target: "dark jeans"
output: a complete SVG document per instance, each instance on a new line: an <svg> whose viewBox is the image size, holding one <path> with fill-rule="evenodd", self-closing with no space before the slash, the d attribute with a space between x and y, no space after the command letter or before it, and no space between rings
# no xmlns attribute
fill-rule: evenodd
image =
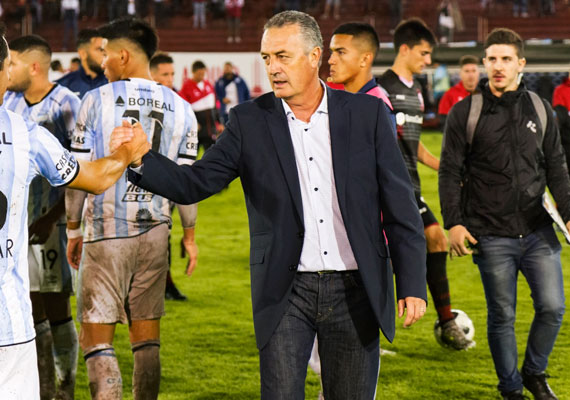
<svg viewBox="0 0 570 400"><path fill-rule="evenodd" d="M518 354L514 328L517 296L517 281L519 270L524 275L531 290L535 314L529 333L524 362L522 368L525 373L533 375L544 372L562 322L565 305L560 255L561 247L552 227L548 226L532 233L523 238L513 238L490 236L480 237L478 247L479 253L473 256L474 262L479 266L487 302L487 333L489 345L499 380L498 388L502 393L522 389L522 379L518 369Z"/></svg>
<svg viewBox="0 0 570 400"><path fill-rule="evenodd" d="M317 334L324 396L328 400L370 400L374 398L379 373L379 329L361 280L360 275L356 270L349 272L317 273L297 273L289 301L289 307L269 342L260 352L261 398L265 400L295 400L304 399L306 372L315 336Z"/></svg>

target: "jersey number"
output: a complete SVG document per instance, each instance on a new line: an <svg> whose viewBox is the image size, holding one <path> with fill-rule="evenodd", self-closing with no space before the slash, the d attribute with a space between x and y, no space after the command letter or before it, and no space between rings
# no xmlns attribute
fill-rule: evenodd
<svg viewBox="0 0 570 400"><path fill-rule="evenodd" d="M55 263L58 257L58 254L56 250L52 249L51 249L46 252L46 251L42 249L41 251L42 257L42 265L44 270L49 269L49 270L53 269ZM49 265L48 267L48 263L49 261Z"/></svg>
<svg viewBox="0 0 570 400"><path fill-rule="evenodd" d="M148 116L150 118L151 118L153 123L152 128L152 150L158 152L159 150L162 135L164 114L163 112L152 110ZM132 110L126 109L123 115L123 118L128 118L132 121L140 122L140 114L139 110Z"/></svg>
<svg viewBox="0 0 570 400"><path fill-rule="evenodd" d="M6 220L7 214L7 204L8 202L6 197L1 191L0 194L0 230L4 225Z"/></svg>

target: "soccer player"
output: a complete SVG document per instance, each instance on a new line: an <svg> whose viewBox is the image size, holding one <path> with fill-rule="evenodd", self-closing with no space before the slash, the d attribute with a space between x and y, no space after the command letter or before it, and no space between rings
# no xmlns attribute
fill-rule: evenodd
<svg viewBox="0 0 570 400"><path fill-rule="evenodd" d="M80 64L78 69L67 74L56 82L68 88L81 98L89 91L107 83L107 80L103 73L101 65L103 59L102 38L96 29L84 29L79 32L77 43L77 50L80 60Z"/></svg>
<svg viewBox="0 0 570 400"><path fill-rule="evenodd" d="M424 104L420 85L413 76L422 72L423 68L431 63L431 54L436 42L435 37L423 21L414 18L400 22L394 33L394 47L397 54L392 67L381 76L380 83L388 93L396 118L398 142L414 187L415 195L424 225L424 232L427 243L427 281L442 328L442 341L456 349L467 349L475 344L468 340L463 332L454 321L455 317L451 310L448 279L446 271L447 241L445 234L434 215L422 198L417 163L418 161L435 170L439 169L439 160L424 147L420 140L423 118Z"/></svg>
<svg viewBox="0 0 570 400"><path fill-rule="evenodd" d="M175 71L174 70L173 60L171 56L165 53L157 53L150 59L150 73L153 80L177 92L174 88L173 85ZM171 239L169 235L168 248L168 261L169 267L166 278L165 295L166 300L167 299L182 301L188 300L186 296L178 290L172 279L170 269L172 257L172 252ZM183 244L181 242L182 252L182 257L184 257L185 253Z"/></svg>
<svg viewBox="0 0 570 400"><path fill-rule="evenodd" d="M475 91L479 80L479 69L478 67L479 61L477 57L472 55L464 55L459 59L460 71L460 81L446 92L440 100L438 108L438 114L441 128L444 128L446 119L449 112L455 104Z"/></svg>
<svg viewBox="0 0 570 400"><path fill-rule="evenodd" d="M163 85L172 90L177 91L174 87L174 74L175 76L174 63L173 58L169 55L165 53L156 53L150 61L150 71L152 79L157 82Z"/></svg>
<svg viewBox="0 0 570 400"><path fill-rule="evenodd" d="M102 195L88 195L85 216L85 234L83 240L80 229L85 195L78 191L66 193L67 225L72 234L68 236L68 257L72 265L77 266L81 260L78 289L78 318L81 324L80 345L85 358L92 398L120 399L122 395L122 381L113 345L115 323L128 323L134 360L133 377L133 398L157 399L160 381L159 338L160 319L164 313L164 292L167 269L167 248L169 228L171 221L169 201L142 189L122 179ZM72 143L72 153L81 159L97 159L106 155L112 128L126 119L140 124L149 135L154 149L181 164L191 164L197 155L197 122L189 104L171 90L153 81L149 72L149 61L156 50L158 39L156 33L147 23L134 19L127 18L114 21L98 29L105 39L103 68L110 83L87 93L83 98ZM194 229L196 205L178 207L184 231L183 244L190 255L195 254ZM187 274L191 274L196 263L195 259L190 262Z"/></svg>
<svg viewBox="0 0 570 400"><path fill-rule="evenodd" d="M54 187L63 185L100 194L119 179L130 162L141 158L150 146L141 130L135 129L138 134L137 140L122 147L108 157L92 162L77 161L58 141L53 134L33 123L25 120L18 114L1 107L0 114L0 308L0 399L17 398L35 400L40 399L34 328L29 290L27 209L29 186L36 176L43 175ZM0 104L9 81L10 55L3 28L0 28Z"/></svg>
<svg viewBox="0 0 570 400"><path fill-rule="evenodd" d="M198 137L199 145L203 146L204 150L208 149L215 143L215 139L218 132L217 126L222 127L216 107L216 98L213 86L205 77L206 71L206 66L202 61L198 60L192 64L192 78L187 80L180 91L180 95L191 104L192 108L196 115L199 125Z"/></svg>
<svg viewBox="0 0 570 400"><path fill-rule="evenodd" d="M52 399L58 390L58 398L73 398L74 392L78 350L77 332L72 318L69 297L73 290L73 278L66 257L67 238L65 232L64 192L62 188L52 188L47 180L39 176L32 181L28 206L30 247L29 252L30 286L40 377L41 396ZM74 128L80 101L69 89L49 81L48 77L51 60L51 48L43 38L32 35L18 38L10 42L11 64L11 75L4 101L5 108L48 129L65 148L69 150L70 138Z"/></svg>

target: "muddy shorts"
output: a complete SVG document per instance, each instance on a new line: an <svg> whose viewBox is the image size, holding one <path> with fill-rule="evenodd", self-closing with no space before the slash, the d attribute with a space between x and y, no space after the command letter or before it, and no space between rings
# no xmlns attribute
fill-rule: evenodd
<svg viewBox="0 0 570 400"><path fill-rule="evenodd" d="M134 320L147 320L158 319L164 315L164 296L166 276L168 270L167 253L169 229L167 224L161 224L140 235L135 237L104 240L96 242L84 243L78 282L78 320L83 323L95 323L110 324L119 322L124 324Z"/></svg>

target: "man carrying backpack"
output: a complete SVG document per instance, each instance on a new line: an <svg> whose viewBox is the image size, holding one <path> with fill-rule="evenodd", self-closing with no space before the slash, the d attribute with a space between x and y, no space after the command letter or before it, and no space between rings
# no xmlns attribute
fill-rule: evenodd
<svg viewBox="0 0 570 400"><path fill-rule="evenodd" d="M488 340L499 381L498 387L504 399L523 399L523 385L538 399L558 399L547 384L545 370L564 315L564 298L560 256L561 246L552 227L552 220L541 204L547 184L555 199L564 223L570 228L570 181L563 151L551 107L536 95L528 92L520 82L520 75L525 65L523 42L519 35L512 30L500 28L492 31L486 39L484 64L490 81L478 85L480 93L467 97L456 105L449 114L444 135L439 173L439 193L445 228L449 230L450 251L452 255L461 256L472 254L474 262L479 268L487 302ZM524 275L531 290L535 314L530 330L523 364L519 373L517 346L514 329L516 304L517 279L519 271Z"/></svg>

